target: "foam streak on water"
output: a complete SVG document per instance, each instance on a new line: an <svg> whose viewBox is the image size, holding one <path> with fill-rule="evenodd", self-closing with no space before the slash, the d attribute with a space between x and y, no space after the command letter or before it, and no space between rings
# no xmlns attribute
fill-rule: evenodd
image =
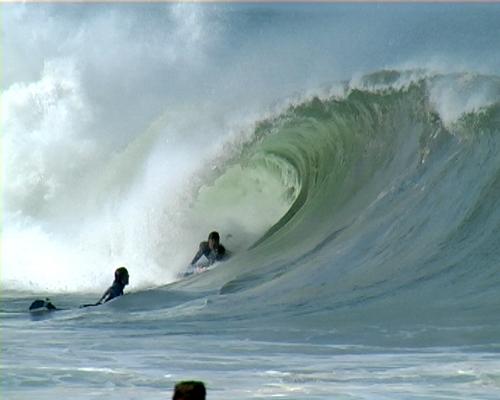
<svg viewBox="0 0 500 400"><path fill-rule="evenodd" d="M24 341L15 340L8 334L3 337L11 344L4 353L3 378L8 384L3 388L6 398L27 399L34 395L43 399L69 396L76 399L90 399L103 397L134 399L145 396L154 399L168 398L175 381L192 377L203 377L208 386L211 398L225 399L238 398L278 398L293 399L314 398L371 399L378 398L439 399L496 398L500 383L500 365L497 356L479 349L436 348L415 350L402 348L387 349L362 346L320 345L309 343L268 342L236 339L225 335L187 334L153 334L139 330L115 333L113 338L102 332L98 340L84 328L72 333L41 327L36 333L19 330L18 335L23 335ZM186 347L194 350L196 356L186 357ZM37 343L51 347L41 351ZM155 345L145 346L144 339ZM142 348L139 342L137 336L142 337ZM68 364L68 359L79 360Z"/></svg>

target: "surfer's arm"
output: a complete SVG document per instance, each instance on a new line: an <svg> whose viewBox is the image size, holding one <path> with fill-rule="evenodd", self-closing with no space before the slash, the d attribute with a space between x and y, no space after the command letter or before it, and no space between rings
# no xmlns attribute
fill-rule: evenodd
<svg viewBox="0 0 500 400"><path fill-rule="evenodd" d="M111 287L107 289L102 296L96 303L96 305L101 304L106 297L109 296L111 289Z"/></svg>
<svg viewBox="0 0 500 400"><path fill-rule="evenodd" d="M205 247L205 242L201 242L199 248L198 252L196 254L190 264L190 265L194 265L200 258L205 252L206 251Z"/></svg>

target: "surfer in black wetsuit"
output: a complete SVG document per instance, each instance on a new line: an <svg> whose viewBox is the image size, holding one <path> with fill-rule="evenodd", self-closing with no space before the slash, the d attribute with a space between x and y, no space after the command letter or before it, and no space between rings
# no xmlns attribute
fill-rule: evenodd
<svg viewBox="0 0 500 400"><path fill-rule="evenodd" d="M98 305L111 300L116 297L123 295L123 291L125 286L129 284L129 273L125 267L121 267L115 270L115 278L113 284L108 288L100 299L95 305Z"/></svg>
<svg viewBox="0 0 500 400"><path fill-rule="evenodd" d="M199 249L190 264L193 267L203 254L207 259L209 265L213 264L214 262L222 260L226 254L226 250L224 246L220 242L220 237L218 232L214 231L208 235L208 241L202 241L199 246Z"/></svg>
<svg viewBox="0 0 500 400"><path fill-rule="evenodd" d="M129 282L129 273L125 267L121 267L115 270L115 278L112 284L105 292L101 298L96 303L92 304L85 304L80 306L80 308L86 307L97 306L112 299L123 295L123 291L125 287ZM59 310L61 309L56 307L50 302L49 298L45 300L36 300L30 305L29 309L30 313Z"/></svg>

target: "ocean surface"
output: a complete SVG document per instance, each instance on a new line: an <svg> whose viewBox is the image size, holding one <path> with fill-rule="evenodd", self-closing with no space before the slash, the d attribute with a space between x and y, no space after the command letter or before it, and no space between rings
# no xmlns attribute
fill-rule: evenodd
<svg viewBox="0 0 500 400"><path fill-rule="evenodd" d="M500 25L500 4L176 4L18 4L2 4L2 138L1 399L169 399L177 381L192 379L205 381L209 399L498 399L500 391ZM181 279L198 246L215 229L232 256L203 272ZM126 265L131 277L124 296L98 307L78 308L81 304L95 302L112 282L115 268ZM33 300L49 298L61 311L31 315L27 310Z"/></svg>

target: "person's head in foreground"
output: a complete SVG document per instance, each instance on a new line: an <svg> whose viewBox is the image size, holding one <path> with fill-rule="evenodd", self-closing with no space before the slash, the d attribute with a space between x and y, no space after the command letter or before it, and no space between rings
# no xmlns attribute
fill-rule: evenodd
<svg viewBox="0 0 500 400"><path fill-rule="evenodd" d="M172 400L206 400L206 391L204 383L200 381L183 381L176 384Z"/></svg>

